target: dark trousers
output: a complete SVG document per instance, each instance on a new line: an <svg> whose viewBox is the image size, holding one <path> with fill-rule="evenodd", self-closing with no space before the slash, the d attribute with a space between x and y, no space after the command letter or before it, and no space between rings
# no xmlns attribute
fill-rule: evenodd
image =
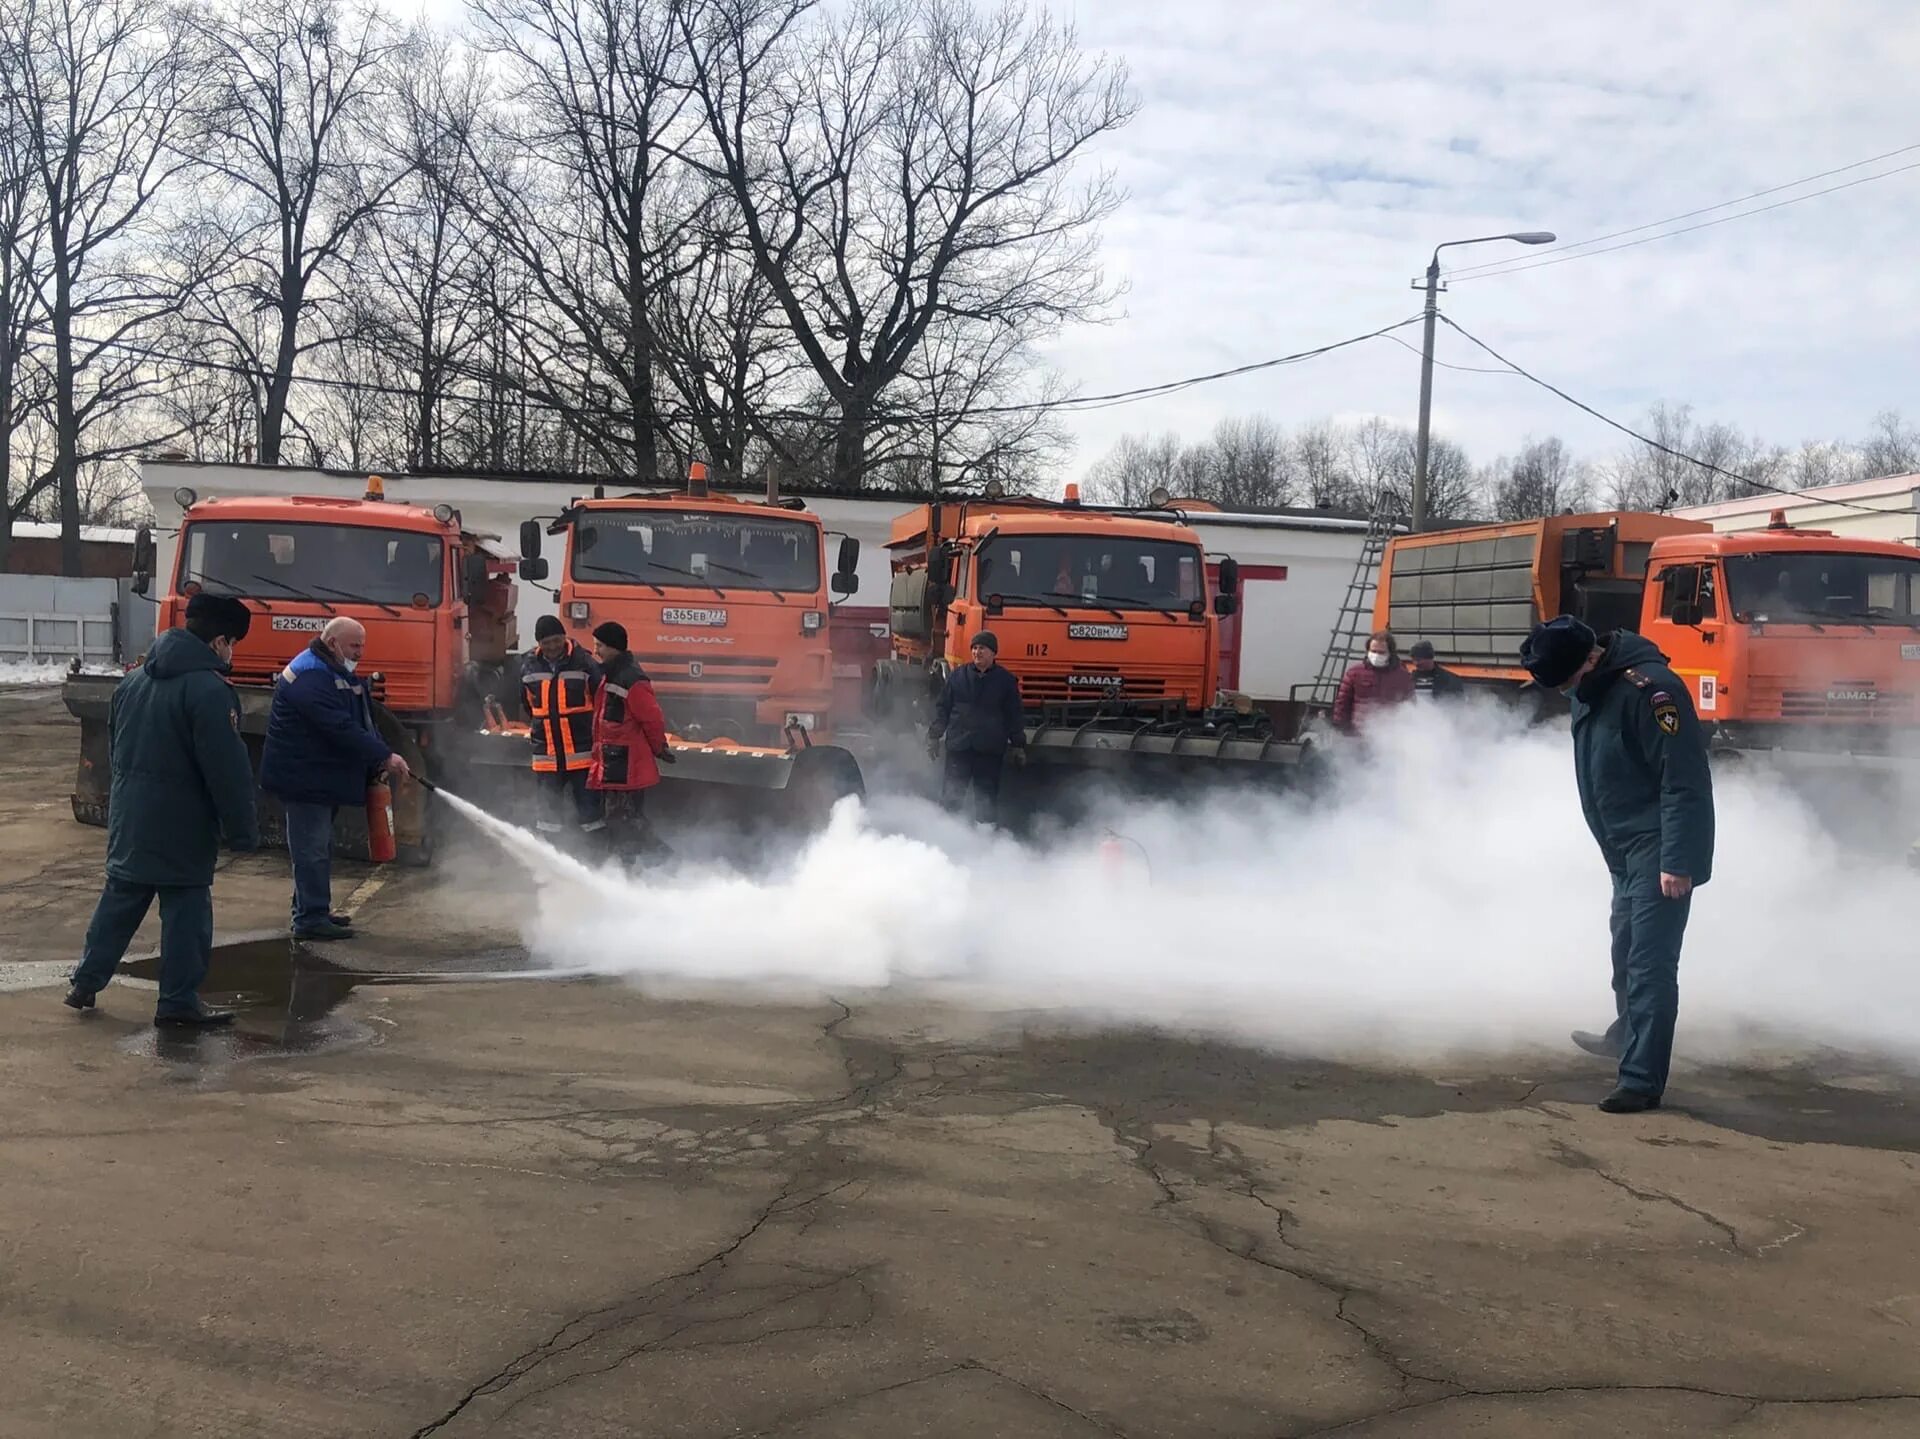
<svg viewBox="0 0 1920 1439"><path fill-rule="evenodd" d="M645 814L646 790L617 791L599 791L603 807L604 823L603 838L606 852L612 855L637 859L644 865L661 864L672 856L672 849L657 836Z"/></svg>
<svg viewBox="0 0 1920 1439"><path fill-rule="evenodd" d="M323 804L283 802L285 832L293 878L292 925L296 933L328 923L331 914L330 863L335 806Z"/></svg>
<svg viewBox="0 0 1920 1439"><path fill-rule="evenodd" d="M1669 900L1659 894L1657 876L1632 876L1616 873L1613 877L1613 898L1610 917L1616 1019L1607 1034L1622 1046L1618 1082L1624 1087L1657 1096L1663 1093L1668 1079L1678 1007L1677 969L1692 898Z"/></svg>
<svg viewBox="0 0 1920 1439"><path fill-rule="evenodd" d="M550 838L573 826L590 835L604 827L604 813L601 793L588 788L588 770L579 770L548 773L534 772L537 806L536 830Z"/></svg>
<svg viewBox="0 0 1920 1439"><path fill-rule="evenodd" d="M87 992L99 991L109 982L157 894L161 920L161 963L157 1015L194 1013L199 1007L197 991L209 968L213 938L212 886L156 887L107 877L86 935L82 960L72 976L72 985Z"/></svg>
<svg viewBox="0 0 1920 1439"><path fill-rule="evenodd" d="M998 796L1006 750L976 751L949 748L946 752L942 791L943 806L952 811L968 814L973 818L992 822L996 818Z"/></svg>

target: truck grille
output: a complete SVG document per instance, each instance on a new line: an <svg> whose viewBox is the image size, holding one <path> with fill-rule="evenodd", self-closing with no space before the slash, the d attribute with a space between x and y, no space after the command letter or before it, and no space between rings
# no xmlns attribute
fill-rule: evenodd
<svg viewBox="0 0 1920 1439"><path fill-rule="evenodd" d="M1111 663L1090 663L1074 667L1052 666L1040 671L1025 666L1019 674L1023 704L1030 709L1066 703L1085 703L1106 698L1122 701L1155 702L1187 698L1197 706L1210 702L1211 696L1200 695L1201 674L1166 670L1135 672ZM1117 686L1101 682L1109 676L1120 678Z"/></svg>
<svg viewBox="0 0 1920 1439"><path fill-rule="evenodd" d="M375 692L387 708L399 714L421 714L431 709L432 687L430 670L425 665L385 668L367 662L364 674L381 674L385 683L375 687ZM270 690L288 660L276 662L256 657L237 657L231 671L231 682L239 688Z"/></svg>
<svg viewBox="0 0 1920 1439"><path fill-rule="evenodd" d="M763 690L771 686L778 662L775 658L703 654L693 655L678 653L637 653L636 658L656 688L664 692L697 693L710 688L737 691Z"/></svg>
<svg viewBox="0 0 1920 1439"><path fill-rule="evenodd" d="M1822 687L1787 687L1778 681L1756 680L1751 686L1751 717L1759 721L1775 717L1785 720L1877 725L1913 723L1915 716L1914 695L1906 691L1881 691L1869 680L1835 680Z"/></svg>

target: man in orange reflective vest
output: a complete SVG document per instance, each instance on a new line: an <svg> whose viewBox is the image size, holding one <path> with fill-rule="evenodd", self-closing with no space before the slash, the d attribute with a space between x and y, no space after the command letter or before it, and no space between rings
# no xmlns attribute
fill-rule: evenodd
<svg viewBox="0 0 1920 1439"><path fill-rule="evenodd" d="M608 847L615 852L632 852L653 863L665 858L670 851L650 830L644 815L644 792L661 782L660 764L674 762L667 741L667 724L652 685L628 647L627 631L619 622L606 621L593 631L595 655L603 669L603 680L596 695L593 714L590 788L602 797L605 807Z"/></svg>
<svg viewBox="0 0 1920 1439"><path fill-rule="evenodd" d="M592 761L592 725L595 699L602 677L601 668L585 650L568 639L558 616L546 615L536 620L536 648L522 659L522 708L529 722L537 805L536 828L551 839L566 830L570 814L583 834L594 835L604 828L601 797L587 785Z"/></svg>

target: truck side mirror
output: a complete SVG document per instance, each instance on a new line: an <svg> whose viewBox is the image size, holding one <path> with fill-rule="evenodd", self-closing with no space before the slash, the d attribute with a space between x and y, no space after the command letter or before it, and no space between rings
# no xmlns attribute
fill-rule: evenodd
<svg viewBox="0 0 1920 1439"><path fill-rule="evenodd" d="M1227 556L1220 561L1218 572L1218 589L1221 596L1228 596L1237 594L1239 587L1239 567L1236 560Z"/></svg>
<svg viewBox="0 0 1920 1439"><path fill-rule="evenodd" d="M1672 607L1671 616L1674 623L1683 627L1699 627L1704 617L1703 606L1696 600L1678 602Z"/></svg>
<svg viewBox="0 0 1920 1439"><path fill-rule="evenodd" d="M1237 612L1238 605L1237 596L1231 593L1223 592L1215 596L1214 605L1214 611L1216 615L1222 618L1230 617Z"/></svg>
<svg viewBox="0 0 1920 1439"><path fill-rule="evenodd" d="M133 592L146 598L151 588L152 574L156 561L155 547L150 526L141 525L136 530L132 554L131 574Z"/></svg>
<svg viewBox="0 0 1920 1439"><path fill-rule="evenodd" d="M540 525L537 520L529 519L521 523L519 535L520 543L520 552L523 560L536 560L540 557L542 545ZM523 565L522 574L527 574Z"/></svg>
<svg viewBox="0 0 1920 1439"><path fill-rule="evenodd" d="M857 538L845 535L840 542L836 568L839 573L850 574L857 568L860 551L860 544Z"/></svg>
<svg viewBox="0 0 1920 1439"><path fill-rule="evenodd" d="M530 582L538 582L547 579L549 568L547 560L537 557L523 558L519 561L518 571L519 577Z"/></svg>
<svg viewBox="0 0 1920 1439"><path fill-rule="evenodd" d="M849 597L859 590L859 580L857 575L849 571L834 574L831 580L831 586L835 594L842 599Z"/></svg>

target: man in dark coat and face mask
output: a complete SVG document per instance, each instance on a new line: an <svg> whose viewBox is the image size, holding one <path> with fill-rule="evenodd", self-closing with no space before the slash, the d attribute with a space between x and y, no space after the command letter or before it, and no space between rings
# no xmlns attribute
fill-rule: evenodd
<svg viewBox="0 0 1920 1439"><path fill-rule="evenodd" d="M259 844L253 773L240 726L240 706L225 678L235 644L250 628L250 612L239 599L202 593L189 600L184 627L159 634L145 660L115 687L110 713L112 771L105 881L65 1003L74 1009L91 1010L156 897L161 915L161 963L156 1025L200 1027L231 1023L232 1013L207 1009L197 992L210 963L213 934L212 882L222 833L233 850L254 850Z"/></svg>

